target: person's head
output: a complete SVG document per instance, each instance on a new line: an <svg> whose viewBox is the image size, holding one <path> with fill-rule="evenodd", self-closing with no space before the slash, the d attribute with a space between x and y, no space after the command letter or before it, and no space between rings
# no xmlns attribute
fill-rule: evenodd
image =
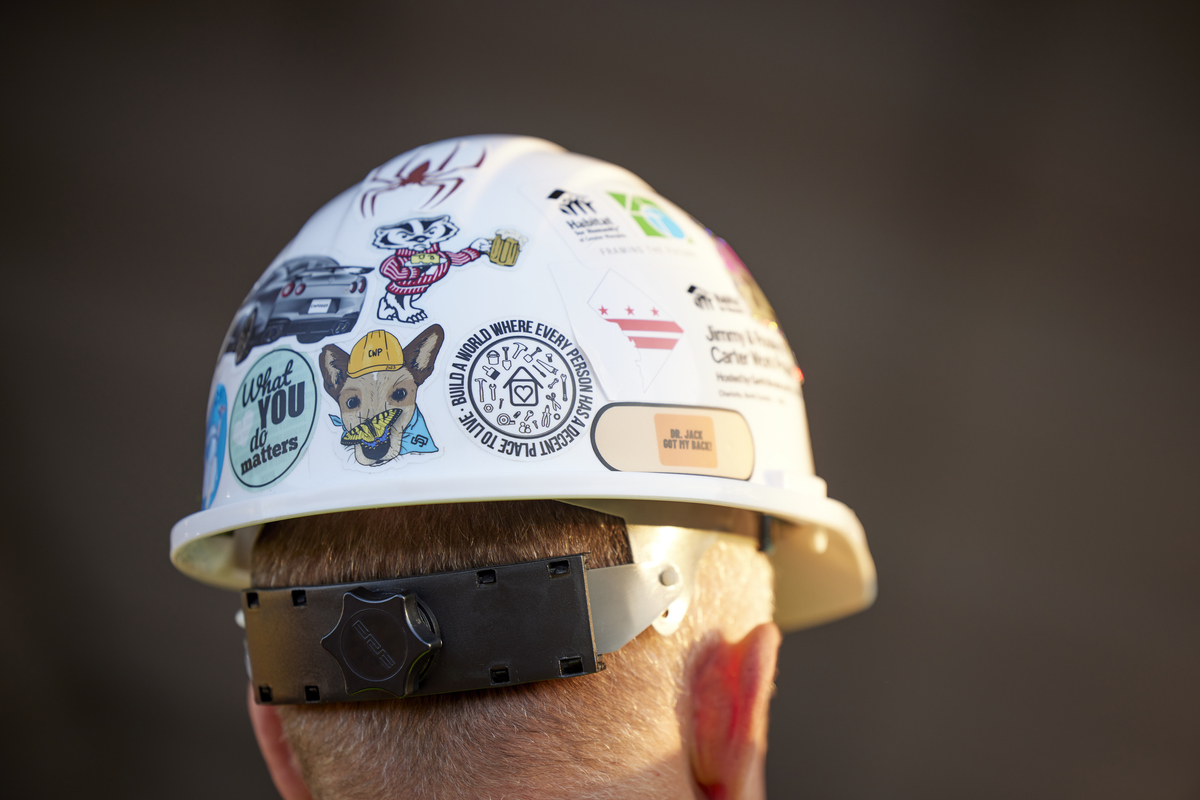
<svg viewBox="0 0 1200 800"><path fill-rule="evenodd" d="M593 675L510 687L390 701L278 707L250 703L250 713L271 773L286 800L311 794L314 798L646 797L753 797L760 793L767 719L779 634L772 619L772 566L749 538L744 544L731 539L714 544L702 559L693 601L678 631L666 637L650 629L605 660L607 669ZM624 523L618 518L550 500L399 507L310 517L266 525L253 550L254 584L261 587L325 584L449 571L588 552L593 568L632 562Z"/></svg>
<svg viewBox="0 0 1200 800"><path fill-rule="evenodd" d="M799 370L770 304L730 245L626 170L526 136L475 136L435 143L398 156L319 210L271 264L234 317L217 363L210 395L202 508L172 528L171 558L182 571L206 583L242 591L252 721L272 773L285 797L346 797L745 797L761 792L766 715L780 633L861 611L875 598L875 572L860 523L814 473ZM431 242L400 242L403 231Z"/></svg>

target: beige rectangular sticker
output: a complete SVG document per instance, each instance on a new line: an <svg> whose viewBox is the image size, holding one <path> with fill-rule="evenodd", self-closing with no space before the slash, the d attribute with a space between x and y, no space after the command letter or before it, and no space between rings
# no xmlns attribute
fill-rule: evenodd
<svg viewBox="0 0 1200 800"><path fill-rule="evenodd" d="M654 414L654 422L658 440L658 457L661 464L668 466L680 466L716 468L718 463L713 417L672 414Z"/></svg>
<svg viewBox="0 0 1200 800"><path fill-rule="evenodd" d="M738 412L726 409L634 403L616 403L604 407L597 415L592 430L592 441L596 454L606 466L616 471L707 475L745 480L751 477L754 466L754 444L747 421Z"/></svg>

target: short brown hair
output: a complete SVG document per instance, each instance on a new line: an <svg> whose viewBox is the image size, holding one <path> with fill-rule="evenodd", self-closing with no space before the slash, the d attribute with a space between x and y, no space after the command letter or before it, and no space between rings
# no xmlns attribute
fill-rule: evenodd
<svg viewBox="0 0 1200 800"><path fill-rule="evenodd" d="M711 578L701 581L681 631L669 638L650 631L617 652L605 655L608 670L585 677L446 695L361 703L279 707L284 729L315 798L454 797L509 793L514 797L530 797L551 787L559 797L602 782L612 787L613 797L658 796L680 776L663 773L661 754L681 744L667 732L680 710L683 671L691 648L705 636L736 625L743 633L755 623L770 620L770 566L753 548L724 545L711 550L700 570ZM592 568L631 562L632 558L622 519L554 501L513 501L396 507L300 518L266 525L254 547L252 565L254 584L263 587L373 580L495 565L587 552Z"/></svg>

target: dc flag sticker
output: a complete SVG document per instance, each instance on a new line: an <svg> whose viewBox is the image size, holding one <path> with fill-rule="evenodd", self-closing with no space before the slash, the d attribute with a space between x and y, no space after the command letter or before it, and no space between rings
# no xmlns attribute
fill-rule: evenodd
<svg viewBox="0 0 1200 800"><path fill-rule="evenodd" d="M627 280L610 270L589 299L589 305L601 318L617 326L626 336L632 347L627 347L627 354L636 364L642 378L643 389L648 389L671 354L684 331L671 317L670 313Z"/></svg>
<svg viewBox="0 0 1200 800"><path fill-rule="evenodd" d="M262 489L283 478L298 462L311 436L317 408L316 381L312 368L303 356L287 348L280 348L262 357L251 367L232 402L229 452L231 469L239 482L250 489Z"/></svg>

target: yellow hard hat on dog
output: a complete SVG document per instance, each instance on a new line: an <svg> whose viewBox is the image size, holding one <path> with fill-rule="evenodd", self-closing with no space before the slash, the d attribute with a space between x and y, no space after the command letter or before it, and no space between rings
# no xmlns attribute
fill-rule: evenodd
<svg viewBox="0 0 1200 800"><path fill-rule="evenodd" d="M347 374L352 378L379 371L392 371L400 369L404 362L404 354L399 340L392 333L382 330L375 330L368 333L353 346L350 355Z"/></svg>

